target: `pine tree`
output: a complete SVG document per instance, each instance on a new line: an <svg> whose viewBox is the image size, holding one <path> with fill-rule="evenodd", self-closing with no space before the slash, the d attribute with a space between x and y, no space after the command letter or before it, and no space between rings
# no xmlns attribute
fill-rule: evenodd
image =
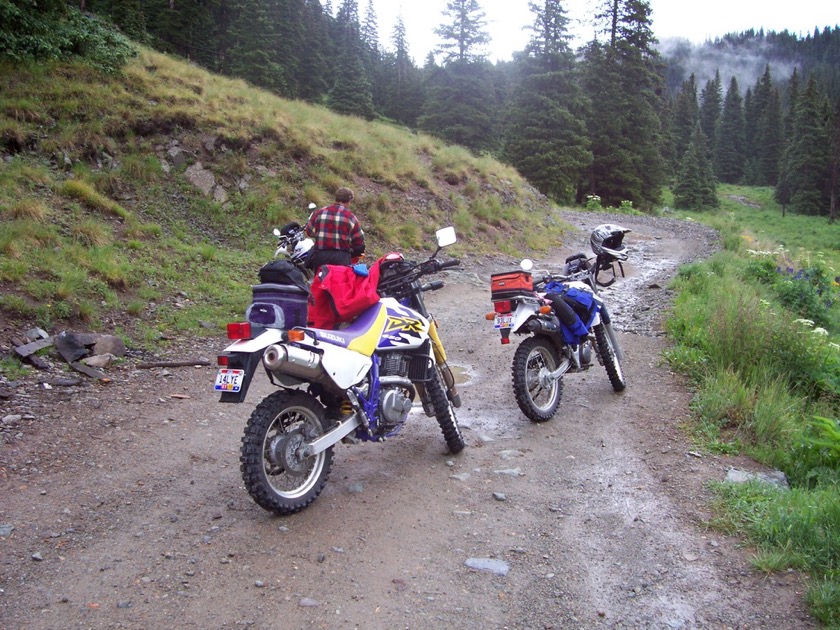
<svg viewBox="0 0 840 630"><path fill-rule="evenodd" d="M406 32L402 16L399 15L392 34L393 54L386 55L384 60L385 68L386 98L383 113L389 118L410 126L415 126L422 110L423 97L421 71L415 66L410 57L407 45Z"/></svg>
<svg viewBox="0 0 840 630"><path fill-rule="evenodd" d="M619 205L627 199L643 209L659 201L664 180L664 170L659 149L662 142L658 111L662 108L660 97L662 80L659 56L654 47L655 42L650 29L650 5L645 0L610 0L599 15L610 40L608 46L593 41L585 52L585 91L592 105L587 125L592 143L593 161L587 184L589 192L597 194L609 205Z"/></svg>
<svg viewBox="0 0 840 630"><path fill-rule="evenodd" d="M298 97L311 102L318 102L325 96L333 82L332 77L332 68L327 59L333 58L332 49L332 42L328 35L327 24L332 18L324 13L320 0L304 0L304 5L302 17L302 28L305 38L299 50L299 61L295 81L298 87Z"/></svg>
<svg viewBox="0 0 840 630"><path fill-rule="evenodd" d="M145 23L152 45L159 50L180 55L212 71L223 72L225 68L224 59L229 43L222 44L221 33L226 33L230 26L233 9L217 0L212 0L202 3L197 0L180 0L173 5L167 0L150 0L144 4Z"/></svg>
<svg viewBox="0 0 840 630"><path fill-rule="evenodd" d="M383 59L383 52L380 47L378 25L373 0L368 0L364 21L362 22L360 34L363 46L363 52L362 57L366 72L370 80L374 107L377 112L383 112L387 97L385 91L385 67Z"/></svg>
<svg viewBox="0 0 840 630"><path fill-rule="evenodd" d="M448 141L465 146L475 151L485 151L498 149L498 140L496 115L499 108L494 84L493 67L485 61L479 49L490 40L485 30L485 17L476 0L453 0L448 3L444 16L448 16L452 21L442 25L434 31L443 41L438 51L445 55L442 67L431 66L427 70L426 100L418 123L422 129Z"/></svg>
<svg viewBox="0 0 840 630"><path fill-rule="evenodd" d="M760 130L759 136L761 141L758 153L758 163L763 185L775 186L778 180L780 162L784 150L783 127L783 120L781 110L781 100L778 90L774 88L770 93L770 98L766 108L759 120Z"/></svg>
<svg viewBox="0 0 840 630"><path fill-rule="evenodd" d="M774 132L771 120L777 117L773 110L776 97L768 64L763 75L757 79L750 98L745 100L745 152L746 156L745 177L747 185L770 185L775 184L774 172L778 167L773 165L773 152L778 157L777 139L768 135L774 136L778 131L778 126Z"/></svg>
<svg viewBox="0 0 840 630"><path fill-rule="evenodd" d="M100 11L108 15L113 22L119 27L121 31L136 41L144 41L146 38L146 29L144 8L142 0L110 0L102 3Z"/></svg>
<svg viewBox="0 0 840 630"><path fill-rule="evenodd" d="M246 80L258 86L282 95L287 95L290 90L290 81L287 72L280 59L280 55L275 45L280 38L278 27L282 22L281 0L236 0L231 3L234 14L228 34L233 43L227 53L226 73Z"/></svg>
<svg viewBox="0 0 840 630"><path fill-rule="evenodd" d="M830 199L829 206L829 220L833 223L837 220L838 214L838 195L840 192L840 97L838 97L832 115L830 130L830 147L831 151L830 160L829 195Z"/></svg>
<svg viewBox="0 0 840 630"><path fill-rule="evenodd" d="M831 161L829 133L826 127L825 102L818 89L815 78L811 75L805 90L799 97L794 117L792 139L788 144L783 161L783 171L776 189L777 199L787 199L795 211L804 214L820 214L829 208L830 166Z"/></svg>
<svg viewBox="0 0 840 630"><path fill-rule="evenodd" d="M714 155L715 172L719 181L736 185L744 175L744 115L740 90L736 79L733 75L724 100L723 109L717 131L717 138Z"/></svg>
<svg viewBox="0 0 840 630"><path fill-rule="evenodd" d="M719 203L716 194L716 186L711 164L707 157L708 153L705 136L698 121L693 134L688 149L683 157L677 179L673 189L675 205L680 208L691 210L703 210L718 207Z"/></svg>
<svg viewBox="0 0 840 630"><path fill-rule="evenodd" d="M674 113L673 129L676 159L679 163L687 150L694 130L699 120L699 107L695 74L693 72L686 81L684 81L676 98Z"/></svg>
<svg viewBox="0 0 840 630"><path fill-rule="evenodd" d="M710 155L714 155L716 149L717 135L717 127L720 121L722 106L722 91L720 73L716 71L714 79L709 80L701 92L700 102L699 117L701 128L707 139Z"/></svg>
<svg viewBox="0 0 840 630"><path fill-rule="evenodd" d="M496 115L498 108L492 80L493 67L488 62L474 62L454 60L444 66L427 69L428 74L423 112L418 122L420 128L449 142L462 145L476 152L497 150Z"/></svg>
<svg viewBox="0 0 840 630"><path fill-rule="evenodd" d="M568 20L559 0L545 0L541 6L533 2L528 5L535 15L534 34L526 49L527 55L519 59L517 64L524 75L511 107L503 154L503 158L512 165L540 191L560 202L575 201L580 183L591 160L584 118L585 105L574 74L574 60L568 45Z"/></svg>
<svg viewBox="0 0 840 630"><path fill-rule="evenodd" d="M357 0L343 0L336 17L337 33L336 39L338 46L334 82L327 96L327 103L330 108L339 113L357 116L371 120L375 114L370 77L368 76L364 61L364 43L361 38Z"/></svg>
<svg viewBox="0 0 840 630"><path fill-rule="evenodd" d="M447 8L443 13L443 17L448 17L450 21L442 23L434 32L441 40L441 46L435 51L444 55L444 65L452 61L482 61L486 56L482 48L491 41L486 29L486 19L485 14L476 0L452 0L447 3Z"/></svg>
<svg viewBox="0 0 840 630"><path fill-rule="evenodd" d="M534 33L526 48L526 52L531 58L536 59L545 72L549 72L569 68L574 60L568 43L572 40L568 30L570 21L560 0L543 0L540 3L529 1L529 9L535 16L533 25L529 27Z"/></svg>

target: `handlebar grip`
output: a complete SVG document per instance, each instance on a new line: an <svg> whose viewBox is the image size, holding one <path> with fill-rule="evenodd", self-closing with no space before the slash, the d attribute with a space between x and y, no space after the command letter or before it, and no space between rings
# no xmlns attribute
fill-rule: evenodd
<svg viewBox="0 0 840 630"><path fill-rule="evenodd" d="M443 288L444 282L439 280L435 280L426 284L421 287L421 291L425 292L426 291L434 291Z"/></svg>
<svg viewBox="0 0 840 630"><path fill-rule="evenodd" d="M452 267L460 266L461 262L459 259L454 259L438 263L438 269L442 270L447 268Z"/></svg>

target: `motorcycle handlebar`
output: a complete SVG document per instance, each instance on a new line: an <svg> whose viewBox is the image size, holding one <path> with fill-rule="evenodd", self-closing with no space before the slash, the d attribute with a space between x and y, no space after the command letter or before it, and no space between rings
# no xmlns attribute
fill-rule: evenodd
<svg viewBox="0 0 840 630"><path fill-rule="evenodd" d="M446 269L452 267L460 266L461 262L459 259L452 259L452 260L440 262L438 264L438 269L441 270Z"/></svg>
<svg viewBox="0 0 840 630"><path fill-rule="evenodd" d="M441 289L444 285L443 281L437 280L426 284L421 287L421 291L425 292L428 291L433 291Z"/></svg>

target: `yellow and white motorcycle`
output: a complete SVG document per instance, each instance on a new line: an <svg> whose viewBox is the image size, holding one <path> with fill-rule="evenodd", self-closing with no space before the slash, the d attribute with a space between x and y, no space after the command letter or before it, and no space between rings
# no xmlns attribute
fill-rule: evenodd
<svg viewBox="0 0 840 630"><path fill-rule="evenodd" d="M294 285L254 286L255 300L248 312L251 321L228 325L228 336L236 340L219 356L215 390L221 393L221 402L242 402L254 375L261 365L277 390L262 400L251 414L242 439L240 458L242 478L250 495L262 508L281 514L296 513L313 502L324 488L331 470L334 445L340 441L382 441L396 434L407 420L415 397L419 397L426 415L436 417L450 452L459 453L465 445L454 411L461 403L434 320L425 308L422 293L443 287L441 280L421 285L420 278L460 264L457 260L439 261L436 254L456 240L452 227L437 231L438 248L428 260L416 264L396 253L379 260L378 301L344 327L332 330L306 326L306 290Z"/></svg>

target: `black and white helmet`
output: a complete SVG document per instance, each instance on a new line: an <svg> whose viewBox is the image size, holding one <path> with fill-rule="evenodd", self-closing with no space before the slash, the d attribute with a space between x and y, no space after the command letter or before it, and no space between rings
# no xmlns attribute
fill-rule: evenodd
<svg viewBox="0 0 840 630"><path fill-rule="evenodd" d="M591 247L596 256L609 262L616 261L625 261L629 258L627 248L623 241L624 235L632 230L614 224L603 224L596 227L592 232L590 238Z"/></svg>

